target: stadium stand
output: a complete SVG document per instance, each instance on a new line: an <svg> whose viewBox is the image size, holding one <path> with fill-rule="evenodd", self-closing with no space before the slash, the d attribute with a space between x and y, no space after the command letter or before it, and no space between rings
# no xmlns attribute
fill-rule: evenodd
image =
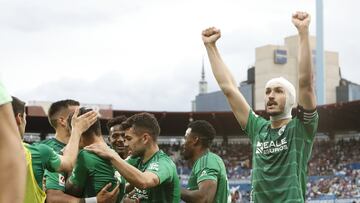
<svg viewBox="0 0 360 203"><path fill-rule="evenodd" d="M306 194L308 202L319 202L323 203L328 202L360 202L360 120L357 115L360 115L360 101L341 103L321 106L318 109L320 119L318 133L313 147L312 156L308 166L309 175ZM176 161L179 173L182 180L182 184L186 185L190 170L186 163L180 158L180 144L188 123L193 120L201 119L209 121L217 130L217 137L211 150L222 157L226 165L231 190L235 196L235 191L239 191L240 200L235 200L238 202L248 202L251 188L250 180L251 176L251 152L249 141L244 134L231 112L149 112L154 114L158 120L161 127L161 136L159 137L160 147ZM27 106L28 120L27 131L25 139L27 142L31 142L53 136L53 130L49 124L46 116L43 110L35 106ZM108 134L106 127L107 119L120 115L130 116L140 111L126 111L112 110L112 117L110 112L106 112L106 118L101 120L104 134ZM258 114L266 117L264 111L257 111Z"/></svg>

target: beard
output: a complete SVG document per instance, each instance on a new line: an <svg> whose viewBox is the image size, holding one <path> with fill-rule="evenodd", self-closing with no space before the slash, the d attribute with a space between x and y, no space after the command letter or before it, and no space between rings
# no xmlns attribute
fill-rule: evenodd
<svg viewBox="0 0 360 203"><path fill-rule="evenodd" d="M275 112L270 112L266 111L266 113L270 116L277 116L283 113L284 112L279 111Z"/></svg>
<svg viewBox="0 0 360 203"><path fill-rule="evenodd" d="M145 151L143 148L142 150L138 150L134 151L131 150L131 156L135 158L139 157L142 158L144 156L145 152Z"/></svg>
<svg viewBox="0 0 360 203"><path fill-rule="evenodd" d="M187 150L181 149L180 153L181 157L185 160L189 160L192 156L192 155L191 151Z"/></svg>
<svg viewBox="0 0 360 203"><path fill-rule="evenodd" d="M279 103L275 101L268 101L265 106L265 112L270 116L276 116L281 115L284 111L283 107L278 105L280 104ZM270 110L268 109L270 106L274 105L277 107L275 110Z"/></svg>

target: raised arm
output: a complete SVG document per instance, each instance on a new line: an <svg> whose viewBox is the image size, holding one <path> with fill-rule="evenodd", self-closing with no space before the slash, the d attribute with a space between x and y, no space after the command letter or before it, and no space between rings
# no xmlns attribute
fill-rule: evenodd
<svg viewBox="0 0 360 203"><path fill-rule="evenodd" d="M310 15L305 12L296 12L292 17L292 21L298 31L299 37L299 95L298 104L304 107L304 109L311 110L316 108L316 97L314 87L314 76L312 66L311 55L311 51L309 39L309 33Z"/></svg>
<svg viewBox="0 0 360 203"><path fill-rule="evenodd" d="M0 172L0 183L7 183L0 186L0 203L12 202L17 203L23 202L24 198L25 188L26 166L25 153L22 146L19 132L15 121L14 116L13 110L11 104L11 98L5 89L0 80Z"/></svg>
<svg viewBox="0 0 360 203"><path fill-rule="evenodd" d="M221 89L225 95L236 118L240 124L243 129L245 129L247 122L249 112L250 108L249 104L247 103L244 97L240 92L237 86L236 82L227 66L226 66L221 57L216 46L216 41L221 37L221 33L219 29L212 27L207 29L202 32L202 39L206 48L212 69L212 71Z"/></svg>

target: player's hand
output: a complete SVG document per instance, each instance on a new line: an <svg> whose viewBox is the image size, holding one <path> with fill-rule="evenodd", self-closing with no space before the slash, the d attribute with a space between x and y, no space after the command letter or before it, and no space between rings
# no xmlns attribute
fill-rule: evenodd
<svg viewBox="0 0 360 203"><path fill-rule="evenodd" d="M115 203L117 199L119 192L119 184L117 184L117 185L113 190L109 192L108 189L110 189L110 188L112 184L111 183L107 183L109 184L105 185L97 195L96 198L98 203Z"/></svg>
<svg viewBox="0 0 360 203"><path fill-rule="evenodd" d="M221 34L220 30L214 27L209 27L211 28L208 28L202 31L202 39L205 45L206 44L210 44L215 43L221 36Z"/></svg>
<svg viewBox="0 0 360 203"><path fill-rule="evenodd" d="M84 132L92 125L96 122L98 115L95 111L90 111L80 116L78 116L79 112L79 108L77 108L73 114L71 122L72 130L74 130L81 135Z"/></svg>
<svg viewBox="0 0 360 203"><path fill-rule="evenodd" d="M109 160L115 157L116 156L118 156L116 152L109 147L104 143L98 143L96 144L92 144L88 146L87 145L84 149L88 151L92 152L105 159Z"/></svg>
<svg viewBox="0 0 360 203"><path fill-rule="evenodd" d="M126 197L123 199L123 203L137 203L140 201L136 199L131 199L131 198Z"/></svg>
<svg viewBox="0 0 360 203"><path fill-rule="evenodd" d="M295 26L297 29L299 33L299 34L308 33L309 29L309 26L311 18L309 14L305 12L299 12L299 11L292 15L292 21Z"/></svg>

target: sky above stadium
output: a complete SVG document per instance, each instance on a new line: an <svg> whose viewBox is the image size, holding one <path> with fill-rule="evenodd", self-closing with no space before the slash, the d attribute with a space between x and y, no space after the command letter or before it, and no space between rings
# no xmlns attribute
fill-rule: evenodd
<svg viewBox="0 0 360 203"><path fill-rule="evenodd" d="M268 44L283 44L284 37L296 34L296 30L291 21L291 14L297 10L306 10L312 15L311 34L315 36L315 0L277 0L273 1L263 0L153 0L109 0L105 1L85 0L64 0L58 1L38 0L34 1L0 0L0 76L10 93L26 101L52 101L68 98L73 98L85 103L112 104L115 109L165 111L191 111L191 102L198 93L198 83L201 75L202 57L205 56L205 69L209 92L219 90L211 71L201 39L201 31L210 26L216 26L222 30L222 39L217 43L225 61L233 73L237 82L246 81L246 71L255 61L255 48ZM360 17L360 0L324 0L324 42L325 50L339 52L339 60L342 76L351 81L360 84L360 70L359 66L360 52L360 25L358 21Z"/></svg>

